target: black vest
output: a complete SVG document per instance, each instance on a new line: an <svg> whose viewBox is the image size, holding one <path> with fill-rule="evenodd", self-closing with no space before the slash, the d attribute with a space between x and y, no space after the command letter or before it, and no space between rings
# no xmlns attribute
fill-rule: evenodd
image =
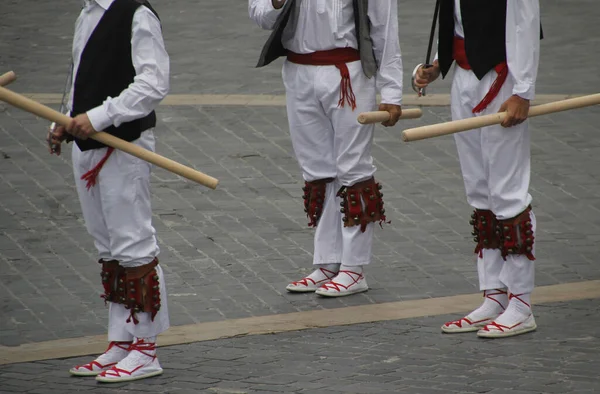
<svg viewBox="0 0 600 394"><path fill-rule="evenodd" d="M505 36L507 0L461 0L461 11L464 34L466 55L471 68L478 79L482 79L489 71L502 62L506 61L506 45ZM454 15L454 0L441 0L439 19L438 59L442 75L446 76L453 62Z"/></svg>
<svg viewBox="0 0 600 394"><path fill-rule="evenodd" d="M149 3L132 0L115 0L104 14L89 39L81 55L74 86L72 116L84 113L102 104L107 97L116 97L132 83L136 74L132 61L131 52L132 23L134 14L138 8L143 5L149 8L154 14L158 16ZM139 138L142 132L156 125L156 115L153 110L149 115L123 124L118 127L111 126L103 131L130 142ZM92 139L83 140L75 139L76 143L82 151L101 148L106 145Z"/></svg>

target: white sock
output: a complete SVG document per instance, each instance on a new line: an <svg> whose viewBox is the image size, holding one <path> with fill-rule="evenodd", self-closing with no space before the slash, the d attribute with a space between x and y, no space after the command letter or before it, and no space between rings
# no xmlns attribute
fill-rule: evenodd
<svg viewBox="0 0 600 394"><path fill-rule="evenodd" d="M307 278L309 278L316 282L319 282L325 279L330 279L334 277L338 272L340 268L340 264L320 264L315 266L316 270L311 273Z"/></svg>
<svg viewBox="0 0 600 394"><path fill-rule="evenodd" d="M505 309L508 303L508 296L505 289L495 289L493 290L485 290L483 294L484 298L484 301L481 306L469 314L467 318L472 321L479 321L487 319L493 319L500 315Z"/></svg>
<svg viewBox="0 0 600 394"><path fill-rule="evenodd" d="M532 313L531 306L531 293L524 293L516 295L511 294L509 304L504 313L494 320L497 324L509 327L524 321Z"/></svg>
<svg viewBox="0 0 600 394"><path fill-rule="evenodd" d="M362 265L354 266L349 266L342 264L341 265L339 270L342 271L349 271L354 272L358 274L362 274L363 272L363 267Z"/></svg>
<svg viewBox="0 0 600 394"><path fill-rule="evenodd" d="M336 277L332 279L332 281L343 286L347 288L348 287L354 284L359 280L362 275L363 271L363 266L346 266L342 264L340 268L340 271Z"/></svg>

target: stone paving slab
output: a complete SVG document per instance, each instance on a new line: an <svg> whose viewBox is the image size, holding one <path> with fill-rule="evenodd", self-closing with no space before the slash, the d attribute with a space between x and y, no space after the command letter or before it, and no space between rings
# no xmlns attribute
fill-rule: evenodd
<svg viewBox="0 0 600 394"><path fill-rule="evenodd" d="M598 369L600 362L600 338L597 331L590 328L600 324L598 299L540 305L534 308L539 329L535 332L518 337L495 340L480 339L473 333L454 335L441 334L439 327L443 322L456 317L449 315L348 326L316 329L268 335L250 336L160 348L160 359L165 371L160 377L108 386L97 383L92 379L70 377L67 371L72 365L89 361L85 358L42 361L0 367L0 393L26 392L31 393L68 393L82 391L102 393L134 393L138 392L183 393L416 393L420 394L451 393L533 394L542 393L597 393L600 388Z"/></svg>

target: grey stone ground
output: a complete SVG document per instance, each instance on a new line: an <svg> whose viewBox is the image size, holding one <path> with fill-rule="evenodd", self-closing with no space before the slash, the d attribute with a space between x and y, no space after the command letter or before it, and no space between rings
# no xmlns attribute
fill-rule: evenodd
<svg viewBox="0 0 600 394"><path fill-rule="evenodd" d="M219 190L209 191L159 169L153 175L154 220L162 249L161 262L167 275L172 323L176 325L288 312L470 293L477 291L466 205L453 140L448 137L406 145L399 140L401 128L449 120L448 108L424 108L424 117L391 130L378 127L373 151L384 188L386 209L393 224L377 232L374 262L367 270L370 292L337 300L285 294L284 285L310 271L312 235L301 212L301 179L289 143L284 108L170 106L159 109L158 152L221 179ZM354 383L358 391L368 392L411 376L423 384L397 383L410 392L433 392L444 387L434 378L450 367L455 392L478 386L478 381L505 379L504 367L518 357L520 376L512 382L523 392L580 392L598 378L598 301L582 301L537 309L541 332L507 342L507 349L492 341L475 346L475 337L457 340L436 334L442 317L228 340L165 349L163 362L169 370L159 382L186 389L233 386L252 375L256 380L241 388L268 392L268 382L296 385L305 379L287 377L289 366L299 365L305 375L320 377L306 390L339 388ZM13 346L24 343L105 333L106 312L99 298L100 283L93 245L84 228L72 178L69 156L48 157L42 138L47 123L0 103L0 345ZM539 225L537 285L600 279L597 258L600 235L600 149L597 107L532 120L532 194ZM172 58L172 93L214 93L283 94L278 64L260 71L252 68L266 34L247 20L246 1L173 1L155 2L162 17L167 45ZM78 1L53 2L1 0L0 9L0 70L15 70L21 79L12 86L18 92L61 93ZM595 93L600 85L595 49L600 41L600 6L593 0L543 0L544 39L538 93ZM87 383L52 373L54 365L69 366L72 360L0 367L0 390L16 391L15 382L40 391L90 389ZM400 1L401 39L408 83L410 69L424 57L433 1ZM58 381L41 389L27 377L32 368ZM366 340L372 352L344 357L344 348ZM339 358L323 372L311 362L320 356ZM435 88L438 93L448 93L446 81ZM462 361L460 351L468 351L470 364ZM259 360L242 357L249 348ZM474 361L479 353L488 360L482 365ZM562 373L576 382L567 387ZM495 393L505 392L503 386L491 386ZM276 365L277 354L289 364ZM185 371L188 360L197 371ZM502 362L489 360L501 353ZM134 391L144 385L125 386ZM381 360L399 356L388 364ZM554 378L563 383L547 385Z"/></svg>
<svg viewBox="0 0 600 394"><path fill-rule="evenodd" d="M262 393L410 393L427 394L460 393L518 394L551 393L600 393L598 370L600 363L600 338L586 321L596 321L600 311L597 300L554 304L535 307L540 330L524 336L500 340L485 340L477 338L475 334L445 335L440 333L439 324L452 316L441 316L381 323L317 329L273 335L245 337L169 347L159 351L166 372L159 377L137 382L107 386L97 383L94 379L69 377L65 371L75 363L87 362L88 358L46 361L0 367L0 392L63 393L86 391L101 393Z"/></svg>

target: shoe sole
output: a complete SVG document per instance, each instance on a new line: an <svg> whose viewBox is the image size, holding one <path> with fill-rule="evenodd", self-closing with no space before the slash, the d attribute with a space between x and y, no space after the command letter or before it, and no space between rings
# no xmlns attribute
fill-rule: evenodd
<svg viewBox="0 0 600 394"><path fill-rule="evenodd" d="M504 338L524 334L533 331L537 329L537 325L535 323L533 326L525 328L521 330L517 330L506 332L478 332L476 336L483 338L489 338L493 339L500 338Z"/></svg>
<svg viewBox="0 0 600 394"><path fill-rule="evenodd" d="M356 291L346 292L338 292L334 293L324 292L319 292L319 290L315 291L316 294L323 297L340 297L347 296L359 293L365 292L369 290L368 286L367 288L355 290Z"/></svg>
<svg viewBox="0 0 600 394"><path fill-rule="evenodd" d="M442 326L441 331L446 334L454 334L471 332L478 331L482 328L485 326L473 326L466 328L448 329L444 327L446 326Z"/></svg>
<svg viewBox="0 0 600 394"><path fill-rule="evenodd" d="M318 289L298 288L290 288L286 287L286 289L288 292L299 293L307 293L314 292Z"/></svg>
<svg viewBox="0 0 600 394"><path fill-rule="evenodd" d="M160 375L163 373L163 370L159 370L161 371L157 371L142 375L133 377L113 378L109 378L98 376L96 378L97 381L104 383L117 383L133 381L152 377Z"/></svg>
<svg viewBox="0 0 600 394"><path fill-rule="evenodd" d="M90 377L99 375L100 373L104 372L104 370L96 371L81 372L72 370L69 370L69 373L74 376L83 377Z"/></svg>

